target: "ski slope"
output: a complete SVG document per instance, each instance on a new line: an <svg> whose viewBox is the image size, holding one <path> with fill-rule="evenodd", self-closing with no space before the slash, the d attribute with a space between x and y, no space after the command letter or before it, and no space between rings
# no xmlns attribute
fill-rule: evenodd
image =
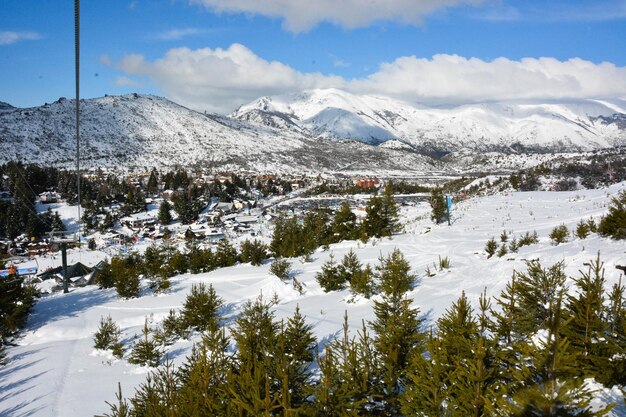
<svg viewBox="0 0 626 417"><path fill-rule="evenodd" d="M474 305L485 288L489 296L498 296L514 270L524 271L526 259L540 259L544 267L563 260L569 276L578 277L580 269L600 251L606 270L607 289L621 277L613 266L626 263L625 242L613 241L593 234L584 241L571 237L568 243L553 246L548 236L553 227L564 224L572 231L579 219L598 218L606 212L611 198L626 187L626 182L605 189L568 192L510 192L469 199L453 206L453 225L433 225L429 218L430 210L426 203L400 210L406 233L364 244L355 240L332 245L328 251L318 250L309 264L292 259L297 278L306 286L302 295L269 273L269 263L256 267L244 264L203 274L183 274L173 279L170 293L154 296L147 288L139 299L121 300L113 289L100 290L93 286L73 290L68 294L55 293L43 296L37 303L22 337L8 351L9 363L0 369L0 416L85 416L109 412L105 401L114 401L118 380L125 396L131 396L136 386L144 381L149 369L115 359L104 352L93 349L93 337L102 316L110 315L122 330L126 349L134 336L140 334L145 318L150 318L153 327L162 320L171 308L181 308L192 284L201 282L213 285L225 302L226 325L231 324L245 301L261 294L269 299L276 293L280 302L275 308L277 318L290 317L297 304L315 332L321 347L341 331L343 315L347 311L352 330L360 328L362 320L372 320L372 301L353 297L348 290L324 294L315 280L315 274L333 253L338 262L352 248L362 262L378 265L378 258L398 248L405 254L418 278L411 296L431 326L464 291ZM538 244L521 248L518 253L487 259L483 249L487 240L493 236L498 240L503 229L516 236L536 230L540 239ZM189 353L196 336L190 341L179 340L168 349L168 357L179 365ZM614 400L620 404L610 416L626 415L621 394L616 390L603 389L597 393L597 404ZM71 251L68 262L79 261L91 265L108 256L100 251ZM450 258L451 268L428 278L424 272L429 265L431 270L440 256ZM42 269L49 265L59 265L60 259L47 257L30 263Z"/></svg>

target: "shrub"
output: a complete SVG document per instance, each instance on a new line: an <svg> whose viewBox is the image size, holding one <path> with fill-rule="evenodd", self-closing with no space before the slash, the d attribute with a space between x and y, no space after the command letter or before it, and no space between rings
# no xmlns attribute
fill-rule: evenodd
<svg viewBox="0 0 626 417"><path fill-rule="evenodd" d="M485 250L488 255L488 258L492 257L496 252L498 248L498 247L497 243L494 238L492 238L486 243L485 248Z"/></svg>
<svg viewBox="0 0 626 417"><path fill-rule="evenodd" d="M500 240L502 243L506 243L508 240L509 236L506 231L503 231L500 236Z"/></svg>
<svg viewBox="0 0 626 417"><path fill-rule="evenodd" d="M552 241L556 245L567 242L569 236L569 232L566 226L565 225L561 225L556 227L551 231L551 232L549 236Z"/></svg>
<svg viewBox="0 0 626 417"><path fill-rule="evenodd" d="M514 237L509 243L509 251L515 253L517 252L520 246L518 240Z"/></svg>
<svg viewBox="0 0 626 417"><path fill-rule="evenodd" d="M527 246L538 243L538 236L536 231L534 231L532 235L528 232L526 232L518 241L518 248L523 246Z"/></svg>
<svg viewBox="0 0 626 417"><path fill-rule="evenodd" d="M439 270L441 271L445 269L449 269L450 267L450 259L447 257L441 258L441 256L439 256Z"/></svg>
<svg viewBox="0 0 626 417"><path fill-rule="evenodd" d="M288 260L278 258L270 266L270 273L276 276L282 280L288 280L292 272L291 267L292 265Z"/></svg>
<svg viewBox="0 0 626 417"><path fill-rule="evenodd" d="M497 253L498 258L499 257L502 257L506 255L508 253L508 249L506 244L504 242L500 247Z"/></svg>

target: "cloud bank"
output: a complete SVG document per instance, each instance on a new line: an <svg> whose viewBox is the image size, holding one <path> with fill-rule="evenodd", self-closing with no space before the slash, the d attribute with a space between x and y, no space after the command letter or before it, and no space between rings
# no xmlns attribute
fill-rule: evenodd
<svg viewBox="0 0 626 417"><path fill-rule="evenodd" d="M326 0L307 1L287 0L188 0L192 3L199 4L213 12L222 13L240 13L257 14L270 17L283 19L285 29L296 33L309 30L322 22L329 22L347 29L367 26L375 22L386 21L394 21L412 25L420 25L424 17L437 11L447 8L462 5L478 5L486 0Z"/></svg>
<svg viewBox="0 0 626 417"><path fill-rule="evenodd" d="M34 32L22 32L6 31L2 31L0 34L0 45L7 45L15 43L26 40L36 40L41 39L41 34Z"/></svg>
<svg viewBox="0 0 626 417"><path fill-rule="evenodd" d="M438 104L459 104L489 101L518 100L540 100L626 97L626 67L618 67L611 63L595 63L577 58L562 61L552 58L525 58L518 61L500 58L490 61L453 55L440 54L429 58L406 56L380 65L377 71L364 78L348 79L333 75L301 72L281 62L264 60L242 44L234 44L226 49L195 49L181 48L171 49L160 59L149 61L141 55L129 55L116 62L105 59L129 76L147 77L160 87L166 96L177 102L198 110L226 113L261 96L279 94L317 88L340 88L358 94L377 94L396 98L415 103Z"/></svg>

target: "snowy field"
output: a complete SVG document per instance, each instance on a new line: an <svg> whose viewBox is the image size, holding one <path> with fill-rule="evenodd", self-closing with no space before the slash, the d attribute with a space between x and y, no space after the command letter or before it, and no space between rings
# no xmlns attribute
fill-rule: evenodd
<svg viewBox="0 0 626 417"><path fill-rule="evenodd" d="M125 359L117 360L93 348L93 337L102 316L110 315L122 329L126 348L140 332L145 318L149 316L153 326L159 323L171 308L180 309L192 284L200 282L213 285L226 304L224 314L229 325L240 311L243 302L262 294L268 298L277 293L280 302L275 308L277 318L290 316L298 304L322 345L341 331L343 313L347 311L352 330L359 329L362 320L373 319L371 300L353 298L348 290L325 294L314 278L332 252L338 262L352 248L363 263L378 264L378 258L398 248L405 254L418 278L412 297L429 324L433 324L464 290L474 304L485 287L489 296L497 296L515 270L524 271L526 259L539 259L545 267L564 259L569 276L578 277L584 262L594 259L599 251L605 264L607 289L621 277L615 264L626 264L626 246L623 241L613 241L593 234L583 241L571 236L567 243L555 247L547 236L556 225L564 224L572 231L578 221L592 216L597 220L606 212L611 198L626 187L625 182L606 189L569 192L516 192L471 199L460 203L453 208L453 223L435 226L430 220L428 204L401 208L406 233L367 244L353 241L332 245L328 251L317 250L311 263L292 260L296 276L306 287L302 295L269 273L269 262L258 268L245 264L198 275L185 274L173 278L171 292L154 297L147 288L141 298L121 300L113 289L100 290L93 286L73 290L68 294L57 293L43 296L37 303L17 346L8 348L9 363L0 369L0 416L86 416L108 412L105 401L113 401L118 380L126 397L132 395L135 386L144 381L149 369L129 364ZM518 237L527 232L538 231L539 243L500 258L487 259L484 249L486 241L494 236L497 241L504 230ZM107 255L100 251L71 251L68 261L92 265ZM178 341L168 349L169 358L178 364L189 354L193 342ZM626 415L621 396L617 391L604 390L597 393L597 401L619 401L619 406L612 411L612 416ZM433 268L439 256L450 258L451 268L440 272ZM61 263L58 258L39 258L36 263L40 270ZM433 277L425 276L427 266L436 273Z"/></svg>

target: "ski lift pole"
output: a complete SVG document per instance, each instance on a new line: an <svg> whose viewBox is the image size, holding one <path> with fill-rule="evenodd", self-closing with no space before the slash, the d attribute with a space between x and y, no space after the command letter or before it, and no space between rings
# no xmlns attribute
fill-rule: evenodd
<svg viewBox="0 0 626 417"><path fill-rule="evenodd" d="M452 198L450 194L446 195L446 200L447 218L449 227L451 224L451 219L450 221L451 214L450 216L450 211L452 204Z"/></svg>
<svg viewBox="0 0 626 417"><path fill-rule="evenodd" d="M63 279L63 290L64 294L69 292L68 288L68 284L69 278L68 280L67 261L67 243L62 241L61 246L62 259Z"/></svg>

